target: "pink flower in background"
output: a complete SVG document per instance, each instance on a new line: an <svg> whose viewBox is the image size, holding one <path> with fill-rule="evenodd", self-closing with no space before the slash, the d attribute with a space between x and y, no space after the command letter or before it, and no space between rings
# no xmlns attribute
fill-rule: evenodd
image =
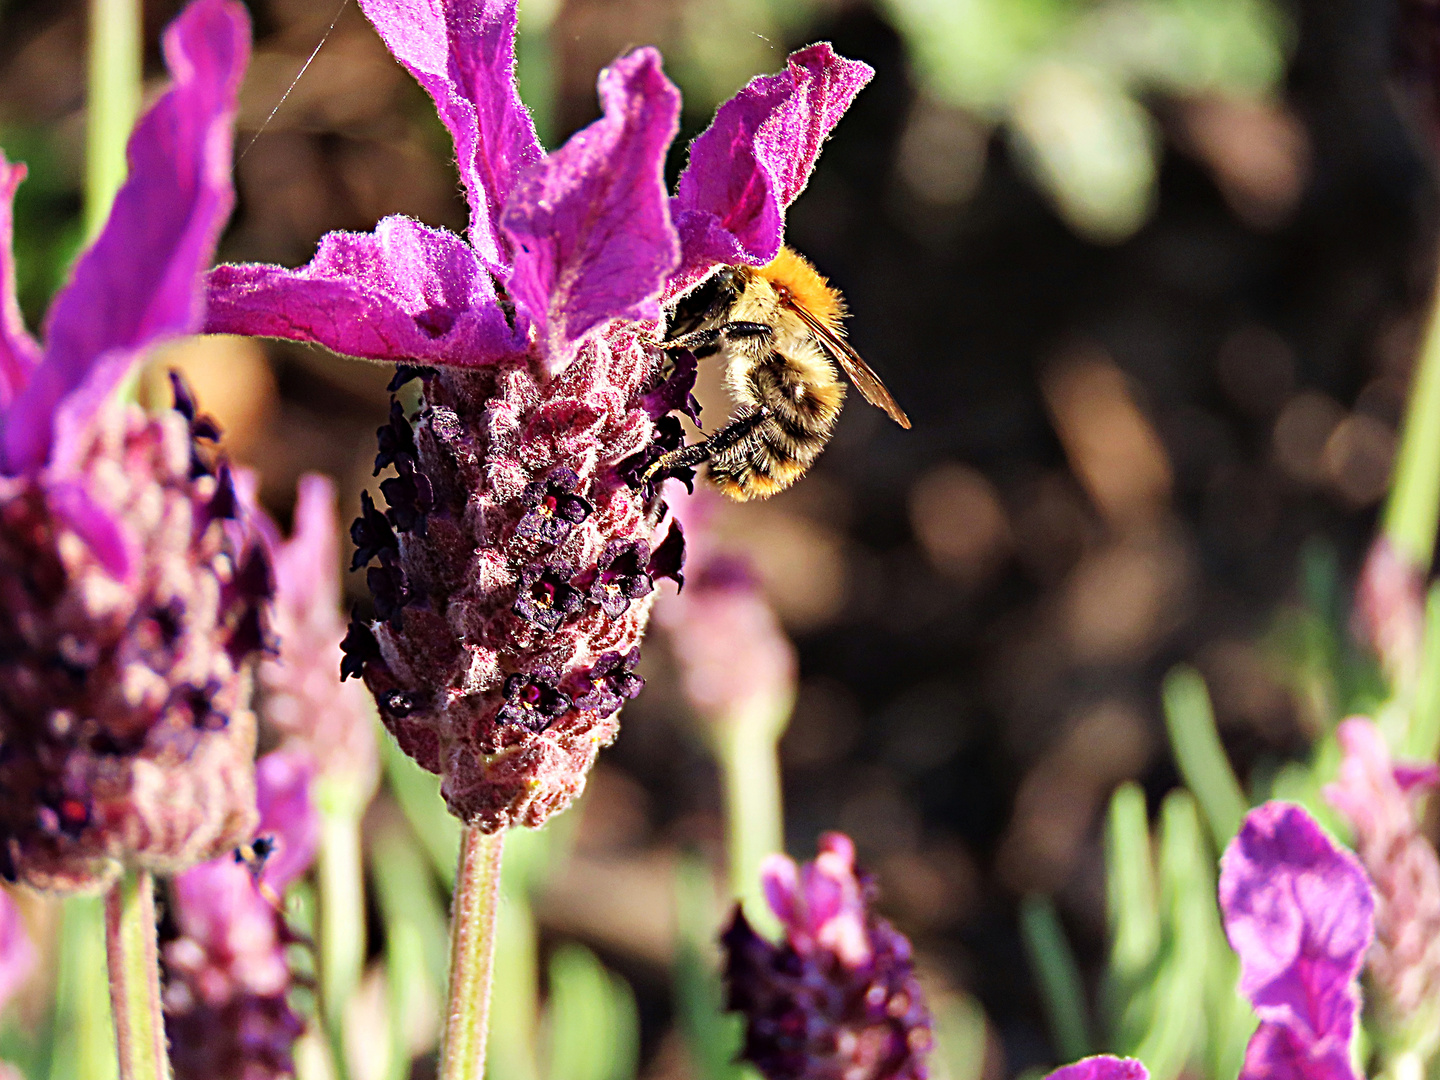
<svg viewBox="0 0 1440 1080"><path fill-rule="evenodd" d="M1440 858L1419 827L1417 801L1440 777L1435 766L1396 766L1380 732L1370 720L1357 717L1342 722L1336 733L1344 754L1337 781L1324 789L1327 800L1352 824L1357 852L1375 886L1375 941L1366 962L1381 1007L1376 1018L1390 1030L1407 1024L1428 1029L1421 1035L1433 1051L1440 1006Z"/></svg>
<svg viewBox="0 0 1440 1080"><path fill-rule="evenodd" d="M1369 882L1357 858L1332 842L1303 808L1271 801L1252 811L1222 856L1219 895L1227 936L1241 963L1240 990L1251 1002L1261 1022L1247 1049L1240 1080L1357 1080L1350 1053L1360 1007L1358 974L1374 935L1374 905Z"/></svg>
<svg viewBox="0 0 1440 1080"><path fill-rule="evenodd" d="M1138 1060L1107 1055L1098 1055L1082 1059L1054 1071L1047 1076L1046 1080L1149 1080L1149 1073L1145 1066Z"/></svg>
<svg viewBox="0 0 1440 1080"><path fill-rule="evenodd" d="M0 1013L34 971L38 957L18 907L8 893L0 889Z"/></svg>
<svg viewBox="0 0 1440 1080"><path fill-rule="evenodd" d="M910 943L887 923L870 913L873 895L868 879L855 871L853 843L840 833L822 835L816 860L800 868L783 854L769 857L763 871L766 898L785 929L785 942L776 946L753 931L739 907L722 940L726 953L727 1007L743 1014L747 1031L742 1056L770 1080L921 1080L928 1075L926 1059L932 1044L929 1013L914 974Z"/></svg>
<svg viewBox="0 0 1440 1080"><path fill-rule="evenodd" d="M341 609L336 491L331 479L310 473L299 482L292 537L283 541L270 520L261 518L274 565L275 589L272 626L279 643L279 652L266 658L257 669L260 696L257 707L262 723L279 734L282 748L307 752L324 775L342 780L363 806L378 783L378 758L372 708L363 686L340 679L341 641L346 629Z"/></svg>
<svg viewBox="0 0 1440 1080"><path fill-rule="evenodd" d="M291 1047L305 1027L303 1022L287 1001L293 978L284 950L294 941L275 902L312 864L319 841L320 823L310 795L315 763L303 753L275 752L261 758L256 767L259 822L256 844L264 852L258 869L228 855L185 871L172 882L173 915L181 935L164 946L166 1028L176 1075L181 1080L264 1080L292 1074Z"/></svg>
<svg viewBox="0 0 1440 1080"><path fill-rule="evenodd" d="M680 100L654 49L640 48L619 59L598 78L603 116L551 154L541 149L514 83L515 0L362 0L362 7L392 52L430 94L452 138L471 213L467 240L402 217L385 218L371 234L331 233L307 267L227 266L212 272L208 330L316 341L344 354L398 364L392 391L420 378L419 411L395 406L380 433L376 472L390 468L383 513L366 498L351 532L376 610L349 627L343 671L364 678L397 742L424 767L440 774L450 811L485 830L540 823L576 796L599 749L617 734L617 709L639 686L632 670L658 579L680 573L684 537L644 469L684 438L672 410L688 408L695 361L659 349L661 304L723 262L767 263L779 251L785 208L804 187L824 139L872 72L821 44L795 53L782 73L753 81L694 143L675 197L665 191L664 162L678 127Z"/></svg>
<svg viewBox="0 0 1440 1080"><path fill-rule="evenodd" d="M165 33L164 51L174 82L139 122L128 144L129 175L97 240L83 253L48 314L43 348L20 324L10 252L12 199L25 170L0 156L0 717L6 754L0 764L0 876L63 891L102 885L126 862L168 874L234 846L253 825L254 720L248 708L250 664L264 642L263 606L269 591L269 566L242 519L227 467L200 445L218 436L177 381L175 411L153 418L115 400L114 390L153 346L200 328L204 303L200 277L234 201L230 172L235 98L249 52L249 18L235 0L195 0Z"/></svg>
<svg viewBox="0 0 1440 1080"><path fill-rule="evenodd" d="M1372 545L1358 579L1353 617L1354 634L1373 649L1392 678L1409 681L1418 675L1424 631L1425 573L1400 552L1388 538L1382 535Z"/></svg>

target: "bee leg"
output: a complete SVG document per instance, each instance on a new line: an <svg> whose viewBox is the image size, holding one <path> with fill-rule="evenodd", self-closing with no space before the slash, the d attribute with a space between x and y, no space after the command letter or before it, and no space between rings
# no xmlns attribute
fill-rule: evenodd
<svg viewBox="0 0 1440 1080"><path fill-rule="evenodd" d="M688 349L697 353L717 344L721 338L727 340L749 337L769 337L773 332L771 327L762 323L735 321L720 326L691 331L662 341L661 348L665 350Z"/></svg>
<svg viewBox="0 0 1440 1080"><path fill-rule="evenodd" d="M767 407L762 406L755 410L737 417L706 439L680 448L665 454L647 469L641 478L644 483L658 474L663 476L677 469L694 467L736 444L772 415Z"/></svg>

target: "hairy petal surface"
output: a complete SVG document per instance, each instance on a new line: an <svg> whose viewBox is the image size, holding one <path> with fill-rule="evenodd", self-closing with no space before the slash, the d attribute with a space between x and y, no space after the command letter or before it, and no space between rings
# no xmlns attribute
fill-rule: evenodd
<svg viewBox="0 0 1440 1080"><path fill-rule="evenodd" d="M399 215L380 220L374 233L333 232L323 237L313 261L298 270L260 264L220 265L208 275L209 309L205 331L281 338L318 343L345 355L383 361L431 363L464 367L482 366L524 350L523 338L510 328L498 303L490 275L473 250L459 237Z"/></svg>
<svg viewBox="0 0 1440 1080"><path fill-rule="evenodd" d="M1149 1074L1145 1066L1138 1060L1107 1055L1098 1055L1082 1059L1052 1072L1045 1080L1148 1080Z"/></svg>
<svg viewBox="0 0 1440 1080"><path fill-rule="evenodd" d="M471 209L470 240L482 260L497 269L510 263L499 225L500 214L520 172L543 157L530 115L520 100L516 85L514 44L518 4L511 0L363 0L359 4L392 53L433 98L439 115L454 140L459 171Z"/></svg>
<svg viewBox="0 0 1440 1080"><path fill-rule="evenodd" d="M1227 935L1241 962L1240 990L1251 1002L1263 1026L1255 1038L1281 1049L1291 1046L1301 1058L1329 1061L1338 1053L1346 1062L1360 1004L1356 979L1373 936L1374 904L1369 881L1357 858L1332 842L1305 810L1293 804L1270 802L1252 811L1222 857L1219 894ZM1286 1029L1286 1040L1263 1029L1277 1025ZM1261 1049L1254 1049L1246 1058L1260 1065Z"/></svg>
<svg viewBox="0 0 1440 1080"><path fill-rule="evenodd" d="M663 174L665 154L678 128L680 93L663 74L659 52L643 47L616 61L599 76L599 94L605 114L521 177L501 222L516 248L514 268L509 280L510 293L535 321L552 373L564 367L584 334L612 318L658 318L658 294L679 260L679 244L670 219Z"/></svg>
<svg viewBox="0 0 1440 1080"><path fill-rule="evenodd" d="M137 124L127 147L129 173L98 241L80 257L71 280L54 303L48 319L45 357L8 412L4 433L5 470L11 474L39 469L50 457L55 414L62 400L85 384L90 413L127 372L137 354L161 341L199 329L204 303L198 274L212 259L215 244L234 203L231 169L233 124L239 85L249 54L249 22L243 6L233 0L195 0L170 27L164 36L164 53L175 83Z"/></svg>
<svg viewBox="0 0 1440 1080"><path fill-rule="evenodd" d="M763 265L772 260L780 249L784 211L805 188L825 139L874 72L867 64L838 56L828 43L820 43L791 54L785 72L753 79L744 90L720 107L711 126L691 143L689 163L682 175L671 207L685 252L677 283L683 287L717 263Z"/></svg>
<svg viewBox="0 0 1440 1080"><path fill-rule="evenodd" d="M26 175L24 164L11 164L0 151L0 411L4 410L26 384L41 355L40 347L25 329L18 305L13 250L13 201L17 188Z"/></svg>

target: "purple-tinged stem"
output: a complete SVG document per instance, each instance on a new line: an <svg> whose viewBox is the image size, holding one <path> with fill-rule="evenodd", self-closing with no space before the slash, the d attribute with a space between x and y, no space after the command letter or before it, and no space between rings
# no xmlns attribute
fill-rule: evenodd
<svg viewBox="0 0 1440 1080"><path fill-rule="evenodd" d="M107 894L105 905L106 941L111 1000L121 1080L169 1080L171 1074L165 1038L161 1002L153 880L149 871L127 871Z"/></svg>
<svg viewBox="0 0 1440 1080"><path fill-rule="evenodd" d="M460 858L452 905L450 976L445 1024L442 1036L438 1080L483 1080L492 988L504 831L488 834L468 825L462 834Z"/></svg>

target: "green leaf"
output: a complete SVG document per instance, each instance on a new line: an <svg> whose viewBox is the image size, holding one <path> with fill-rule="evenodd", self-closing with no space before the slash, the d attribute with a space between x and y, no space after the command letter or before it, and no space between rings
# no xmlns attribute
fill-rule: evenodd
<svg viewBox="0 0 1440 1080"><path fill-rule="evenodd" d="M1203 679L1194 669L1180 665L1171 669L1164 682L1162 692L1166 722L1173 753L1182 776L1203 810L1217 851L1222 849L1238 831L1249 805L1233 772L1215 727L1213 711Z"/></svg>
<svg viewBox="0 0 1440 1080"><path fill-rule="evenodd" d="M1047 895L1031 894L1022 899L1020 911L1021 933L1038 985L1055 1047L1063 1061L1072 1061L1091 1053L1083 985L1078 966L1052 901Z"/></svg>
<svg viewBox="0 0 1440 1080"><path fill-rule="evenodd" d="M577 944L568 944L556 950L548 966L549 994L545 1020L546 1066L545 1075L554 1080L634 1080L638 1063L639 1023L633 991L625 980L607 971L591 951Z"/></svg>
<svg viewBox="0 0 1440 1080"><path fill-rule="evenodd" d="M1105 840L1107 900L1111 944L1105 991L1106 1010L1114 1036L1114 1048L1121 1053L1133 1053L1150 1021L1143 992L1153 980L1161 939L1161 918L1157 895L1150 835L1144 793L1136 783L1128 782L1118 787L1111 799Z"/></svg>
<svg viewBox="0 0 1440 1080"><path fill-rule="evenodd" d="M453 887L456 871L461 827L459 821L450 814L439 791L439 778L423 769L408 757L387 733L381 737L382 754L386 778L392 792L440 877L449 886Z"/></svg>

